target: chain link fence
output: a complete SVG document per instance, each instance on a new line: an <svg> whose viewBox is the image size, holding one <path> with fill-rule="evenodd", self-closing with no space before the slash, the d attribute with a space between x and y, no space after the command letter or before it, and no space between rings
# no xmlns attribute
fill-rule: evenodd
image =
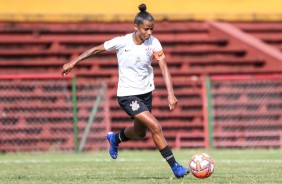
<svg viewBox="0 0 282 184"><path fill-rule="evenodd" d="M261 76L227 77L213 77L210 82L211 118L212 116L210 129L212 136L211 142L215 148L282 148L282 76Z"/></svg>
<svg viewBox="0 0 282 184"><path fill-rule="evenodd" d="M104 136L109 127L109 123L106 117L106 106L104 106L107 101L106 93L102 93L98 91L106 88L103 82L98 82L94 80L74 78L63 78L59 76L46 75L44 76L31 75L27 76L12 76L0 78L0 152L23 151L72 150L80 151L85 150L89 150L106 149L106 144ZM99 95L99 103L96 102ZM95 113L91 112L96 109Z"/></svg>
<svg viewBox="0 0 282 184"><path fill-rule="evenodd" d="M110 105L111 95L108 95L109 91L105 81L92 78L82 77L66 77L48 75L41 76L35 75L10 76L0 77L0 152L6 152L29 151L48 151L52 150L67 151L86 151L106 149L108 144L105 138L105 133L111 129ZM282 75L270 76L212 77L207 81L208 91L207 98L209 102L209 134L209 142L213 148L282 148Z"/></svg>

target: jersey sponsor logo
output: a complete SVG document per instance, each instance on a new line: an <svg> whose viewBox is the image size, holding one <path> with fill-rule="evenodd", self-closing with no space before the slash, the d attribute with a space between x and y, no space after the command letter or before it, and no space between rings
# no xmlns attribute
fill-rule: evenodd
<svg viewBox="0 0 282 184"><path fill-rule="evenodd" d="M125 52L128 52L132 50L125 49Z"/></svg>
<svg viewBox="0 0 282 184"><path fill-rule="evenodd" d="M139 109L140 107L140 105L136 102L138 101L131 101L133 102L129 105L131 106L133 111L135 111Z"/></svg>

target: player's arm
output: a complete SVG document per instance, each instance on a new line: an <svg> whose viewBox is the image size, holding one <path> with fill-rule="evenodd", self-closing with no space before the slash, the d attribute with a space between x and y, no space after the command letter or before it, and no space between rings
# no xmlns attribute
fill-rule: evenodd
<svg viewBox="0 0 282 184"><path fill-rule="evenodd" d="M67 63L63 65L63 69L61 73L63 77L64 76L67 75L73 68L75 65L81 61L82 61L95 55L96 54L106 51L104 47L104 44L101 44L86 51L76 58L68 63Z"/></svg>
<svg viewBox="0 0 282 184"><path fill-rule="evenodd" d="M171 76L169 71L168 68L163 51L162 51L154 54L156 59L159 60L159 64L162 74L164 80L168 93L168 98L169 106L170 110L174 110L175 109L177 104L177 100L174 94L174 92L172 82Z"/></svg>

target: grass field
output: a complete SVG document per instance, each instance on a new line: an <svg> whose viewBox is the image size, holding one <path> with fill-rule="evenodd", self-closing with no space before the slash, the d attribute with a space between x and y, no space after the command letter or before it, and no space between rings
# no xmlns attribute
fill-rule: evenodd
<svg viewBox="0 0 282 184"><path fill-rule="evenodd" d="M205 152L212 156L215 162L216 166L214 174L210 177L206 179L198 179L190 174L182 179L176 179L173 175L167 163L163 160L158 151L120 151L118 160L112 160L106 151L91 153L82 153L78 154L70 153L44 153L22 154L6 154L0 155L0 184L52 184L56 183L65 184L78 184L111 183L136 184L147 183L145 184L158 183L162 184L171 183L229 183L238 183L242 184L253 183L271 183L275 184L282 183L282 150L215 150L211 151L199 150L180 150L173 153L180 163L187 166L190 158L194 153L201 152Z"/></svg>

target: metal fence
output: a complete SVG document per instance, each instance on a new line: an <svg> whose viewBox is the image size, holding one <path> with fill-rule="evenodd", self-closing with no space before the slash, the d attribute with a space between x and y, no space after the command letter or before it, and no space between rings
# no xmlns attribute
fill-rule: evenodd
<svg viewBox="0 0 282 184"><path fill-rule="evenodd" d="M117 110L117 104L113 103L113 88L107 86L107 82L93 78L69 76L64 78L58 75L47 74L45 75L38 75L0 76L0 152L61 150L66 151L85 151L106 149L108 145L105 138L106 132L110 130L112 121L125 113ZM196 131L192 134L183 129L185 122L178 123L172 122L174 129L181 129L181 136L188 136L188 140L176 137L176 148L187 147L189 139L200 135L204 138L199 141L194 142L195 146L209 148L282 148L282 75L272 75L236 76L213 76L204 81L202 87L203 121L200 128L203 132ZM166 131L171 126L166 123L164 127Z"/></svg>
<svg viewBox="0 0 282 184"><path fill-rule="evenodd" d="M109 127L106 120L107 116L107 104L107 98L104 91L106 87L103 82L73 77L63 77L47 74L49 75L31 75L9 76L1 76L0 81L0 151L4 152L9 151L35 151L58 150L77 150L75 151L104 149L106 148L105 139L100 137L104 136Z"/></svg>
<svg viewBox="0 0 282 184"><path fill-rule="evenodd" d="M207 81L209 84L209 88L208 93L210 104L209 112L210 116L209 120L210 125L209 128L211 136L210 145L216 148L282 148L282 75L256 75L254 76L218 76L211 77L211 80Z"/></svg>

